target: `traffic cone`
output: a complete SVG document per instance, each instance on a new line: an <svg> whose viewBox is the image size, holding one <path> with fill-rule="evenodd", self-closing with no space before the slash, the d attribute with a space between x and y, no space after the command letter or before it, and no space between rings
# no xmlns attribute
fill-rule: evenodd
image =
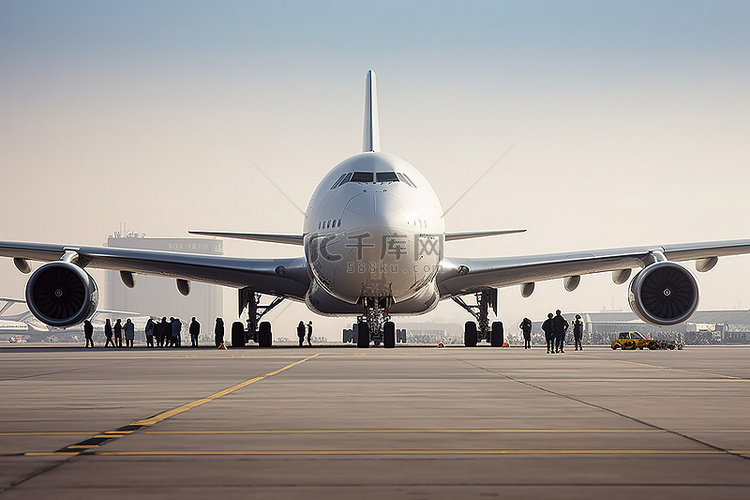
<svg viewBox="0 0 750 500"><path fill-rule="evenodd" d="M223 350L227 350L227 348L224 344L223 341L218 348L218 349Z"/></svg>

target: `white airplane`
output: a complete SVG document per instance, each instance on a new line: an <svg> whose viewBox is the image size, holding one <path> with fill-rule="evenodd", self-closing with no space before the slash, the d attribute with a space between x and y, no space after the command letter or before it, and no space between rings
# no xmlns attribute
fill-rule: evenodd
<svg viewBox="0 0 750 500"><path fill-rule="evenodd" d="M302 234L292 235L195 231L191 233L302 246L304 257L275 259L250 259L139 250L13 242L0 242L0 256L11 257L20 272L31 273L30 260L47 262L30 275L25 293L29 308L40 321L57 327L76 324L91 316L97 308L98 288L86 268L117 269L126 287L135 286L134 273L175 277L179 292L189 294L191 280L233 287L239 290L240 313L248 309L248 327L236 322L232 329L232 345L244 345L251 338L266 348L272 344L271 324L260 319L285 298L306 303L309 309L320 315L357 317L357 346L364 348L371 344L395 347L395 327L391 316L423 314L435 308L441 300L452 299L476 318L465 325L465 346L474 346L483 339L498 347L503 343L502 323L489 321L490 308L497 314L497 288L519 285L523 297L532 295L536 281L563 279L565 290L574 291L584 274L611 272L614 283L625 284L634 268L642 268L631 281L628 292L631 309L641 319L654 325L673 325L687 320L697 308L700 290L693 274L678 261L696 261L697 272L710 271L722 256L750 253L750 240L646 246L628 248L528 256L488 258L463 258L445 256L445 243L456 240L521 232L525 230L445 233L441 204L429 183L410 163L380 150L375 74L369 70L366 77L365 118L363 152L342 161L327 173L313 193L306 209ZM270 304L261 305L262 295L274 297ZM476 304L466 303L465 296L475 297Z"/></svg>

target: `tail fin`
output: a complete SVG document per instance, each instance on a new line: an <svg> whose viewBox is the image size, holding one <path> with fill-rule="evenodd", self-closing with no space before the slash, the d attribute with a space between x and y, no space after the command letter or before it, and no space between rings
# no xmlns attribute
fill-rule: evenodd
<svg viewBox="0 0 750 500"><path fill-rule="evenodd" d="M376 152L380 150L380 137L378 113L377 101L376 80L375 74L372 70L368 70L366 77L365 112L364 123L363 146L363 152Z"/></svg>

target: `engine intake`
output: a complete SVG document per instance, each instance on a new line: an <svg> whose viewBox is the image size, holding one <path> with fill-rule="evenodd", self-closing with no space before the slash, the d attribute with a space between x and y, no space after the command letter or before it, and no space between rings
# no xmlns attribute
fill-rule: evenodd
<svg viewBox="0 0 750 500"><path fill-rule="evenodd" d="M27 283L25 293L27 304L33 315L47 325L63 327L79 323L93 314L96 310L98 302L98 288L94 279L79 266L66 262L58 261L43 265L32 274Z"/></svg>
<svg viewBox="0 0 750 500"><path fill-rule="evenodd" d="M672 262L658 262L648 266L637 274L630 284L629 291L629 301L632 311L643 321L655 325L664 326L677 324L686 321L697 309L699 298L699 288L695 277L682 265Z"/></svg>

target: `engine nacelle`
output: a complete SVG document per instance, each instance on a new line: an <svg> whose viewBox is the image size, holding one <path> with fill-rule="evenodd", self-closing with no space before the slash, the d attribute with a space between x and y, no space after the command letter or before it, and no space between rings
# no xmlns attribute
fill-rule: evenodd
<svg viewBox="0 0 750 500"><path fill-rule="evenodd" d="M677 324L686 321L697 309L699 298L699 288L695 277L683 266L675 262L658 262L648 266L637 274L630 284L629 289L629 301L632 311L643 321L655 325L664 326Z"/></svg>
<svg viewBox="0 0 750 500"><path fill-rule="evenodd" d="M25 293L27 304L33 315L47 325L63 327L79 323L91 316L96 310L98 302L98 288L94 279L85 271L77 265L61 261L57 261L43 265L32 274L27 283Z"/></svg>

